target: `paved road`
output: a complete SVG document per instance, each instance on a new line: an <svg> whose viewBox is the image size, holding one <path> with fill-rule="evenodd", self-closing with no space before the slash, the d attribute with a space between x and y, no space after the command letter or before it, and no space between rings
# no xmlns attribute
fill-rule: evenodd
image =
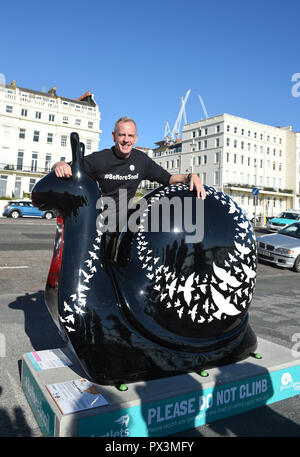
<svg viewBox="0 0 300 457"><path fill-rule="evenodd" d="M55 229L55 221L28 219L14 220L0 218L0 336L5 337L5 355L0 344L0 436L40 436L40 431L20 387L20 360L23 353L31 351L59 347L63 345L43 303L43 292L52 252ZM292 336L300 332L300 275L293 272L262 264L259 264L256 290L250 310L250 321L257 335L268 340L292 349L293 345ZM175 436L195 437L200 436L212 437L231 436L300 436L300 395L287 400L198 428L180 433Z"/></svg>

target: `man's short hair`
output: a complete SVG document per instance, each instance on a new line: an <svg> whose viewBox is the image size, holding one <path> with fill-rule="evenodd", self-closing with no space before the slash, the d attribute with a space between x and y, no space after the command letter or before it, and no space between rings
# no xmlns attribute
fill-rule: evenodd
<svg viewBox="0 0 300 457"><path fill-rule="evenodd" d="M137 129L136 122L132 119L126 116L119 118L116 122L114 128L114 133L116 133L117 129L119 123L126 122L131 122L135 125L136 131Z"/></svg>

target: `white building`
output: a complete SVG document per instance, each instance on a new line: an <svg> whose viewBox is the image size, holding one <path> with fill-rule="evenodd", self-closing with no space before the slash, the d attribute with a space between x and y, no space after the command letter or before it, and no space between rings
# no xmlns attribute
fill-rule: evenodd
<svg viewBox="0 0 300 457"><path fill-rule="evenodd" d="M59 160L71 161L70 135L72 131L78 132L80 139L85 145L85 153L88 154L98 149L100 134L100 113L92 94L88 92L76 100L56 95L56 87L51 88L48 92L43 92L17 87L14 81L12 83L1 88L0 93L0 196L13 196L22 198L24 193L29 193L37 181L50 170L53 163Z"/></svg>
<svg viewBox="0 0 300 457"><path fill-rule="evenodd" d="M182 133L182 152L177 156L164 153L159 157L155 155L154 159L167 169L167 162L170 173L198 173L204 184L211 185L231 195L238 204L250 214L255 212L264 216L271 216L289 208L300 208L300 133L294 133L290 127L274 127L227 114L223 114L211 118L184 125ZM258 201L255 209L252 190L256 186L259 190ZM174 165L178 164L179 168L170 168L170 159Z"/></svg>

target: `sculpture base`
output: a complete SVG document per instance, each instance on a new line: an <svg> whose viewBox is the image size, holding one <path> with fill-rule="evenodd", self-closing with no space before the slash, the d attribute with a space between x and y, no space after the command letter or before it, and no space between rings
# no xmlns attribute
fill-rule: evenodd
<svg viewBox="0 0 300 457"><path fill-rule="evenodd" d="M300 394L300 359L293 357L291 350L258 337L258 351L263 358L252 357L237 363L207 370L208 376L196 372L144 382L128 384L128 390L81 381L86 376L67 347L56 353L51 350L24 354L22 360L22 388L43 436L156 437L169 435L235 415Z"/></svg>

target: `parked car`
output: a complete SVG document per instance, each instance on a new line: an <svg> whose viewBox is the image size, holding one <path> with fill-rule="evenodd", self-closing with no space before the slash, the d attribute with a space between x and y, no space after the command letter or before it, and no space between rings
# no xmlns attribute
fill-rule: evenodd
<svg viewBox="0 0 300 457"><path fill-rule="evenodd" d="M285 211L281 213L277 216L269 219L267 222L266 226L269 231L277 231L296 221L300 220L300 210L295 210L291 210Z"/></svg>
<svg viewBox="0 0 300 457"><path fill-rule="evenodd" d="M296 222L287 226L277 233L264 235L257 237L257 243L258 259L259 259L287 268L292 268L295 272L300 272L300 222Z"/></svg>
<svg viewBox="0 0 300 457"><path fill-rule="evenodd" d="M22 217L39 217L44 218L49 220L56 216L53 211L42 211L37 208L33 205L31 201L11 201L4 207L3 216L11 217L15 219Z"/></svg>

